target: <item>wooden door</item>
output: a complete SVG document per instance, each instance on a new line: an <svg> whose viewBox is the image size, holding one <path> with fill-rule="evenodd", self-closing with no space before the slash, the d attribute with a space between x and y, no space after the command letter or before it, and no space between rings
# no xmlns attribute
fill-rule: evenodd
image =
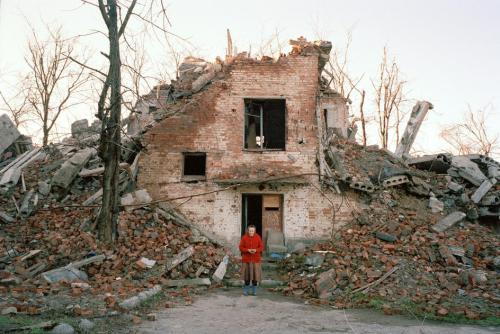
<svg viewBox="0 0 500 334"><path fill-rule="evenodd" d="M262 226L263 236L264 240L267 240L267 230L273 230L282 232L282 196L273 194L274 195L263 195L262 206Z"/></svg>

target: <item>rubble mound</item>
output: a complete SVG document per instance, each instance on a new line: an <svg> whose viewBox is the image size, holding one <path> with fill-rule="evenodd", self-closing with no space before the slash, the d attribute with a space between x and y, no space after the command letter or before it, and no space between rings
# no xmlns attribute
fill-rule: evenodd
<svg viewBox="0 0 500 334"><path fill-rule="evenodd" d="M289 283L283 292L342 307L383 306L385 313L417 313L438 318L456 314L475 320L499 315L498 304L500 300L499 280L500 266L500 243L495 228L499 221L484 225L484 216L478 215L482 206L490 205L490 210L499 210L494 198L499 189L495 185L491 186L482 195L488 194L483 201L476 195L483 182L497 182L490 176L476 181L462 169L464 157L460 157L461 165L451 163L457 157L449 157L448 164L444 169L441 161L440 171L421 165L424 170L418 170L413 162L409 163L395 157L389 152L371 147L365 147L336 138L325 152L327 163L340 186L344 185L344 191L360 191L364 194L351 222L334 232L330 241L318 244L302 253L292 255L281 263L281 270L288 274ZM496 161L474 156L466 165L478 164L477 168L486 172L496 173ZM396 179L400 182L385 182Z"/></svg>
<svg viewBox="0 0 500 334"><path fill-rule="evenodd" d="M42 211L24 221L3 226L0 242L0 250L7 255L0 259L1 278L0 293L3 297L5 305L14 305L19 308L45 304L44 298L63 293L74 297L86 293L97 296L101 301L105 296L109 307L115 307L115 300L120 300L158 284L168 285L169 279L206 277L215 270L225 255L225 250L187 227L177 225L150 210L142 209L121 213L118 228L119 238L110 246L100 244L89 230L88 219L91 210L85 208L71 211ZM70 264L101 256L101 260L89 264L75 271L69 271L55 281L48 282L52 279L49 269L66 268ZM183 250L191 246L193 250L186 259L173 266L171 261Z"/></svg>

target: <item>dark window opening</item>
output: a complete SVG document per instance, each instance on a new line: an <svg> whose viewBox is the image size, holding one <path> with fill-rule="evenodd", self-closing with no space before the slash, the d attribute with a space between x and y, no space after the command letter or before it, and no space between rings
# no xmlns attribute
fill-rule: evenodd
<svg viewBox="0 0 500 334"><path fill-rule="evenodd" d="M206 153L184 153L183 172L183 176L193 177L205 177L206 173Z"/></svg>
<svg viewBox="0 0 500 334"><path fill-rule="evenodd" d="M286 133L285 118L286 103L284 99L245 99L245 140L244 149L269 150L285 150L285 137Z"/></svg>

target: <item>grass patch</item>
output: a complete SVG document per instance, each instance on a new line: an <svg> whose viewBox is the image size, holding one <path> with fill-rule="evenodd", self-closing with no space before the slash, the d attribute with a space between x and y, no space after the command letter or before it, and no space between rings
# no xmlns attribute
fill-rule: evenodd
<svg viewBox="0 0 500 334"><path fill-rule="evenodd" d="M139 306L139 309L144 310L149 310L154 308L160 304L164 299L166 297L163 291L160 292L141 302Z"/></svg>
<svg viewBox="0 0 500 334"><path fill-rule="evenodd" d="M500 326L500 317L496 316L490 316L484 319L474 320L468 318L462 313L450 313L445 316L439 316L433 313L426 311L426 304L418 304L407 298L403 298L397 301L391 301L380 298L371 298L365 294L359 292L351 295L351 300L355 307L366 307L381 311L382 311L384 305L388 305L391 309L399 311L397 313L407 316L420 319L420 321L425 320L445 322L449 323L482 326Z"/></svg>

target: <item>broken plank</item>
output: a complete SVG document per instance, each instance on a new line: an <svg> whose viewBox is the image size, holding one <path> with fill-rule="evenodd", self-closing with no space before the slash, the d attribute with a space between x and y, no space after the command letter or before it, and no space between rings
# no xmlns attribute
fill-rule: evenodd
<svg viewBox="0 0 500 334"><path fill-rule="evenodd" d="M485 179L482 183L476 190L472 196L471 195L471 200L476 204L480 202L481 200L492 187L497 183L497 179L492 178L491 180Z"/></svg>
<svg viewBox="0 0 500 334"><path fill-rule="evenodd" d="M166 286L169 287L173 287L194 286L210 286L211 282L209 278L195 278L193 279L185 279L169 280L166 282Z"/></svg>
<svg viewBox="0 0 500 334"><path fill-rule="evenodd" d="M104 167L97 167L99 168L89 169L82 169L78 175L81 177L85 177L98 176L104 173ZM122 169L128 170L129 168L129 164L125 162L123 162L119 164L119 167Z"/></svg>
<svg viewBox="0 0 500 334"><path fill-rule="evenodd" d="M388 278L390 276L401 267L397 266L393 268L390 271L385 274L379 279L364 286L356 289L351 292L354 293L361 291L364 293L368 290L378 285Z"/></svg>
<svg viewBox="0 0 500 334"><path fill-rule="evenodd" d="M105 259L105 255L97 255L92 257L91 257L78 261L70 263L66 266L57 268L46 272L42 273L42 276L46 281L50 283L54 282L58 280L64 276L64 272L69 272L70 276L80 279L84 279L84 273L76 269L78 268L92 263L101 261Z"/></svg>
<svg viewBox="0 0 500 334"><path fill-rule="evenodd" d="M30 258L35 256L36 255L42 251L39 249L35 249L30 251L26 254L20 258L20 261L25 261Z"/></svg>
<svg viewBox="0 0 500 334"><path fill-rule="evenodd" d="M11 223L15 221L15 218L12 217L6 213L2 211L0 211L0 220L6 223Z"/></svg>
<svg viewBox="0 0 500 334"><path fill-rule="evenodd" d="M451 227L458 222L462 220L466 217L465 213L459 211L455 211L442 219L437 223L433 226L431 228L433 231L439 233L444 231Z"/></svg>
<svg viewBox="0 0 500 334"><path fill-rule="evenodd" d="M92 204L100 198L102 197L103 193L103 188L101 188L91 196L85 200L82 204L83 205L90 205Z"/></svg>
<svg viewBox="0 0 500 334"><path fill-rule="evenodd" d="M412 146L414 142L420 127L427 113L431 109L433 109L433 105L429 102L425 101L418 101L413 108L405 130L400 142L397 147L395 153L396 156L401 158L406 157L409 153Z"/></svg>
<svg viewBox="0 0 500 334"><path fill-rule="evenodd" d="M167 261L166 268L167 272L171 270L184 261L194 254L194 246L190 246L184 249L171 259Z"/></svg>

